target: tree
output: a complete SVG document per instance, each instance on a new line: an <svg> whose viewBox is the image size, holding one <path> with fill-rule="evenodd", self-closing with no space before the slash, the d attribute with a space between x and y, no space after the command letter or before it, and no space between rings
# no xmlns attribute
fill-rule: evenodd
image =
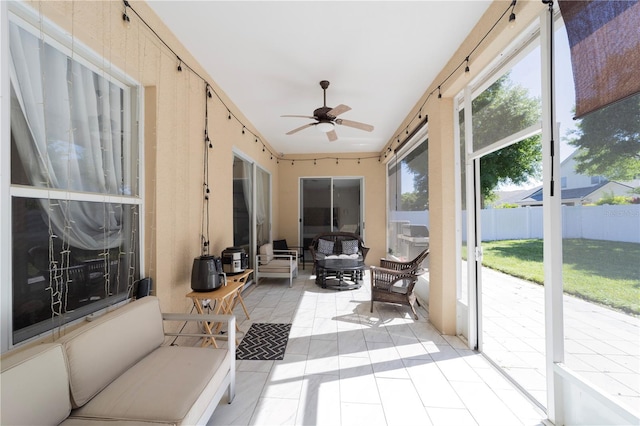
<svg viewBox="0 0 640 426"><path fill-rule="evenodd" d="M508 72L472 101L473 115L473 137L475 146L487 146L517 131L532 125L540 119L541 108L539 99L530 97L527 89L511 82ZM541 162L542 158L540 142L540 136L536 135L482 157L480 164L481 193L484 199L490 199L497 185L504 183L523 184L532 179L539 179L541 175Z"/></svg>
<svg viewBox="0 0 640 426"><path fill-rule="evenodd" d="M575 157L576 163L576 172L582 174L590 176L603 176L610 180L619 180L623 181L632 180L635 176L640 175L640 95L636 95L584 116L572 133L568 143L580 150Z"/></svg>

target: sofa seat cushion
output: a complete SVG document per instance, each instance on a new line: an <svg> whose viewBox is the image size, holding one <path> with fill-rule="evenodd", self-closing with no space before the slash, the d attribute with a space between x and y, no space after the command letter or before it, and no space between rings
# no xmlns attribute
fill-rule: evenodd
<svg viewBox="0 0 640 426"><path fill-rule="evenodd" d="M71 411L71 402L69 396L69 384L66 364L61 344L42 344L26 349L21 349L2 357L0 382L2 386L0 416L0 425L57 425L65 419Z"/></svg>
<svg viewBox="0 0 640 426"><path fill-rule="evenodd" d="M206 409L217 390L222 385L231 365L230 355L226 349L204 349L197 347L164 346L157 349L125 372L82 407L73 411L70 417L77 418L99 418L109 420L126 420L180 424L195 424Z"/></svg>
<svg viewBox="0 0 640 426"><path fill-rule="evenodd" d="M167 422L149 422L143 421L121 420L90 419L84 418L72 418L67 419L59 425L62 426L163 426L172 425L175 423Z"/></svg>

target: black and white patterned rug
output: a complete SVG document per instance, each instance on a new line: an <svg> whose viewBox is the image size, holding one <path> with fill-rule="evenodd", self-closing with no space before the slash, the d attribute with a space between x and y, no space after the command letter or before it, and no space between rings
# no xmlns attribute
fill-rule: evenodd
<svg viewBox="0 0 640 426"><path fill-rule="evenodd" d="M242 340L236 351L236 359L241 360L283 360L285 351L288 341L289 333L292 325L289 323L253 323Z"/></svg>

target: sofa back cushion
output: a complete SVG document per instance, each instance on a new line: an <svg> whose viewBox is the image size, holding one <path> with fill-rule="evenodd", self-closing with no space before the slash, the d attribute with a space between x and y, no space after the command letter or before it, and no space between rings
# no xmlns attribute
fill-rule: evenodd
<svg viewBox="0 0 640 426"><path fill-rule="evenodd" d="M69 386L67 369L61 345L54 343L47 343L26 349L22 349L2 357L0 381L2 385L0 413L0 425L57 425L67 418L71 411L71 404L69 396Z"/></svg>
<svg viewBox="0 0 640 426"><path fill-rule="evenodd" d="M65 350L69 371L71 399L74 409L82 406L129 368L161 345L164 341L163 321L158 299L152 296L148 296L128 304L87 323L59 340Z"/></svg>

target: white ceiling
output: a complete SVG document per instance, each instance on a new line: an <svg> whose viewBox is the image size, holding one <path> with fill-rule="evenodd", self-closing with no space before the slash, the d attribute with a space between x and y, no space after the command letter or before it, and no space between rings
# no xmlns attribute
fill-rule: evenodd
<svg viewBox="0 0 640 426"><path fill-rule="evenodd" d="M316 153L379 152L394 135L401 123L491 3L484 0L448 1L178 1L151 0L149 4L235 104L279 154ZM372 133L337 125L338 141L329 142L326 135L311 127L289 136L284 133L312 121L302 118L282 118L284 114L312 116L315 109L323 105L323 93L318 83L322 80L330 80L326 101L329 108L344 103L353 108L339 118L367 123L376 127Z"/></svg>

